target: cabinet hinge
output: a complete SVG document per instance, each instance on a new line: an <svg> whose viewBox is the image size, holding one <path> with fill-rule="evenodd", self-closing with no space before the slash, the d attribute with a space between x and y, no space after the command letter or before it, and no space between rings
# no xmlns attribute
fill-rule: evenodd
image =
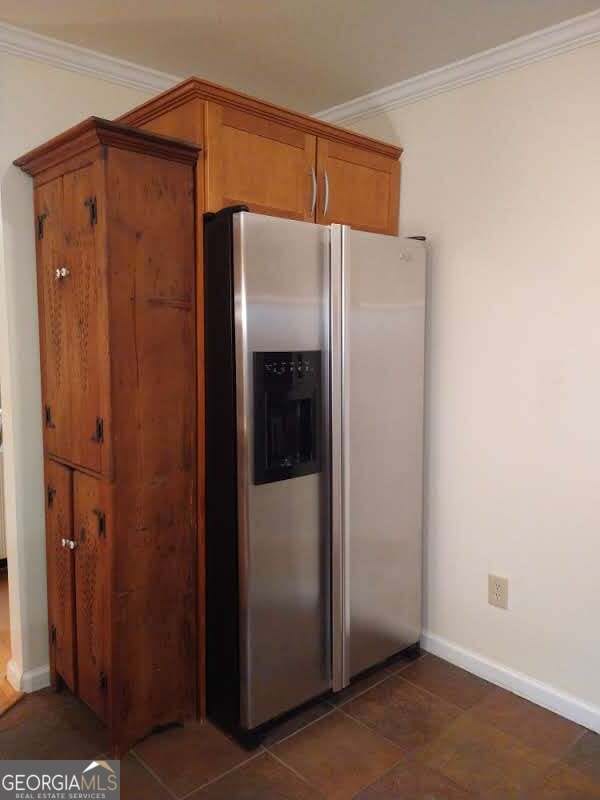
<svg viewBox="0 0 600 800"><path fill-rule="evenodd" d="M90 224L93 226L97 224L97 203L96 198L97 197L93 196L88 198L84 201L84 205L88 208L90 216Z"/></svg>
<svg viewBox="0 0 600 800"><path fill-rule="evenodd" d="M50 405L46 405L44 409L44 413L45 423L46 427L50 428L54 428L55 426L52 419L52 413Z"/></svg>
<svg viewBox="0 0 600 800"><path fill-rule="evenodd" d="M95 441L97 443L103 443L104 439L104 423L103 418L97 416L94 435L92 437L92 441Z"/></svg>
<svg viewBox="0 0 600 800"><path fill-rule="evenodd" d="M102 691L106 691L108 686L108 679L106 673L103 671L101 671L99 677L99 686L101 690Z"/></svg>
<svg viewBox="0 0 600 800"><path fill-rule="evenodd" d="M93 509L93 513L96 515L98 524L98 533L99 537L106 538L106 517L104 512L99 509Z"/></svg>
<svg viewBox="0 0 600 800"><path fill-rule="evenodd" d="M50 630L50 639L52 644L56 644L57 635L56 626L52 623Z"/></svg>
<svg viewBox="0 0 600 800"><path fill-rule="evenodd" d="M37 216L36 222L37 230L37 236L38 240L44 239L44 223L49 213L45 212Z"/></svg>
<svg viewBox="0 0 600 800"><path fill-rule="evenodd" d="M47 491L47 505L49 509L53 506L54 498L56 494L56 489L48 484Z"/></svg>

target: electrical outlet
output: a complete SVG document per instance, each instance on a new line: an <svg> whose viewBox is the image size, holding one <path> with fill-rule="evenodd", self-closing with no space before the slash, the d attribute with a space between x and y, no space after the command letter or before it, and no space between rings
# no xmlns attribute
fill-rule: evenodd
<svg viewBox="0 0 600 800"><path fill-rule="evenodd" d="M490 574L488 577L488 601L490 605L503 609L508 609L508 579Z"/></svg>

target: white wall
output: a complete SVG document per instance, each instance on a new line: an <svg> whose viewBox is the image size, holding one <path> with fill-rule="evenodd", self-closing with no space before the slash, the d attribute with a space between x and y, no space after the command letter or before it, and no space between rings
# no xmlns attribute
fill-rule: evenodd
<svg viewBox="0 0 600 800"><path fill-rule="evenodd" d="M4 418L6 514L11 624L12 661L8 673L12 682L28 690L44 685L48 677L46 598L40 382L35 266L35 250L31 179L11 165L16 157L91 114L113 118L148 98L145 93L18 57L0 54L0 374Z"/></svg>
<svg viewBox="0 0 600 800"><path fill-rule="evenodd" d="M429 333L425 627L435 636L532 677L600 711L600 297L600 45L594 45L354 123L354 128L404 146L401 203L401 233L428 235L432 252ZM510 611L502 612L487 605L487 572L510 578Z"/></svg>

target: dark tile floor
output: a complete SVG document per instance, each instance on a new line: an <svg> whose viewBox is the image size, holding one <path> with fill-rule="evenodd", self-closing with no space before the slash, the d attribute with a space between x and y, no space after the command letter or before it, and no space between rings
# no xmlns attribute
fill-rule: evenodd
<svg viewBox="0 0 600 800"><path fill-rule="evenodd" d="M367 676L330 702L320 702L274 728L257 751L248 752L210 724L191 724L172 728L145 739L122 762L122 800L313 800L319 798L377 800L600 800L600 736L481 680L433 656L425 655L413 662L402 658ZM86 758L101 755L106 746L103 728L86 708L71 696L45 690L26 698L0 718L0 758Z"/></svg>

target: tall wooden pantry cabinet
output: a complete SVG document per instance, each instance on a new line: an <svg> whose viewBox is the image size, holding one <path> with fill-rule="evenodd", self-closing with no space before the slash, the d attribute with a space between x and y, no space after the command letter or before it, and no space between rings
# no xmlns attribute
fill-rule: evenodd
<svg viewBox="0 0 600 800"><path fill-rule="evenodd" d="M196 714L196 523L195 168L199 147L92 117L14 162L34 178L46 492L49 635L53 682L67 685L108 724L112 751L119 754L155 727Z"/></svg>

